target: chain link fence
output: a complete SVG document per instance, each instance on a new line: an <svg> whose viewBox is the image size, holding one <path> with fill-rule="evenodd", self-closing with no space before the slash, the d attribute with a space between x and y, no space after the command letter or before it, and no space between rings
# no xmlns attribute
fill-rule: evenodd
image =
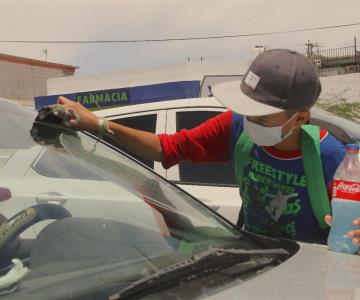
<svg viewBox="0 0 360 300"><path fill-rule="evenodd" d="M339 75L354 73L360 73L360 52L356 50L356 46L348 46L350 47L345 47L333 49L317 51L308 51L305 55L317 66L319 73L320 77Z"/></svg>

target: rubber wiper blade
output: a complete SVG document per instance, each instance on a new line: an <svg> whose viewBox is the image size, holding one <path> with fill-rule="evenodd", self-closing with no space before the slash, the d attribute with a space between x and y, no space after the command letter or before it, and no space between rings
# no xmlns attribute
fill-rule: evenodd
<svg viewBox="0 0 360 300"><path fill-rule="evenodd" d="M197 274L206 272L208 274L234 265L243 261L247 261L250 256L259 256L269 258L276 258L280 256L287 256L291 254L283 248L267 249L244 250L242 249L232 249L212 248L199 253L195 254L190 258L163 268L141 279L134 282L130 285L118 292L110 296L108 300L129 299L129 298L133 299L138 296L143 296L146 291L153 293L155 288L165 288L174 284L178 280L191 276L191 280L197 277Z"/></svg>

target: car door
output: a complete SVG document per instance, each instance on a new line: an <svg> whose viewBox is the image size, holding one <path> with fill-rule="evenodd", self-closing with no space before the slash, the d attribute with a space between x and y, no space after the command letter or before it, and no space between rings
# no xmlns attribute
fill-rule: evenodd
<svg viewBox="0 0 360 300"><path fill-rule="evenodd" d="M185 190L199 199L234 223L236 223L241 204L241 200L238 188L235 182L233 167L233 161L223 163L212 163L196 164L189 162L183 162L178 165L174 166L167 170L167 179L178 185ZM225 109L217 108L187 108L171 109L167 110L167 121L166 132L170 134L178 131L182 129L190 129L200 124L210 118L222 113Z"/></svg>
<svg viewBox="0 0 360 300"><path fill-rule="evenodd" d="M166 114L166 110L158 110L154 111L145 111L134 113L120 114L106 118L116 123L124 125L135 129L147 131L156 134L165 132ZM122 150L138 160L159 174L164 177L166 176L166 170L162 166L160 162L156 162L145 159L138 155L126 149L118 143L110 138L105 138L105 141L111 144L117 148Z"/></svg>

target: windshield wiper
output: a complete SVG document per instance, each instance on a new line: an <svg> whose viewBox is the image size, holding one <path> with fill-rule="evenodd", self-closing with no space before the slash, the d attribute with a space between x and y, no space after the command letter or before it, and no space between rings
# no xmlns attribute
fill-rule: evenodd
<svg viewBox="0 0 360 300"><path fill-rule="evenodd" d="M148 291L152 293L159 288L163 289L164 288L172 285L180 279L189 280L196 278L199 273L204 274L212 273L248 260L250 256L259 256L269 258L276 258L280 256L288 256L289 252L282 248L270 249L247 250L239 249L231 249L213 248L194 255L190 258L163 268L152 274L134 282L125 288L109 297L109 300L127 299L142 296Z"/></svg>

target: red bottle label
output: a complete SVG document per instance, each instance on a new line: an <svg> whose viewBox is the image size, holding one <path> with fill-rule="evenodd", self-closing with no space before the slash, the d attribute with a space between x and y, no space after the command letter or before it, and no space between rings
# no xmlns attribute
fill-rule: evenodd
<svg viewBox="0 0 360 300"><path fill-rule="evenodd" d="M341 180L335 180L333 184L333 193L332 198L336 198L345 199L349 200L360 201L360 183L358 182L347 181Z"/></svg>

